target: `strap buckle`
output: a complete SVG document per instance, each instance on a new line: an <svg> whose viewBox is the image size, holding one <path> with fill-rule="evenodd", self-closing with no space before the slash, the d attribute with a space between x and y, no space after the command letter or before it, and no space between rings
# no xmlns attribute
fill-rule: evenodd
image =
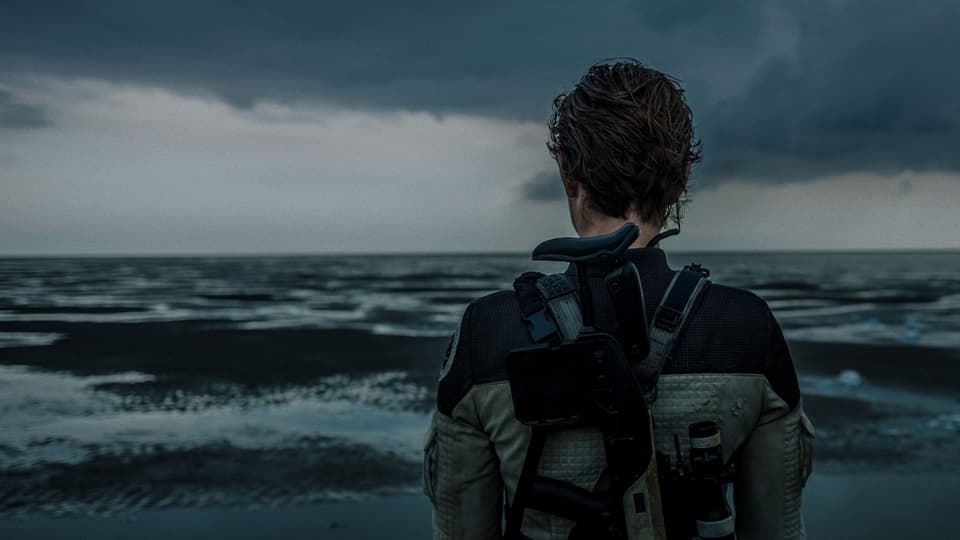
<svg viewBox="0 0 960 540"><path fill-rule="evenodd" d="M705 278L708 278L710 275L710 270L700 264L692 262L684 267L684 270L687 270L699 273Z"/></svg>
<svg viewBox="0 0 960 540"><path fill-rule="evenodd" d="M546 308L537 311L526 317L529 327L529 333L534 342L539 343L554 335L557 331L557 327L547 318Z"/></svg>
<svg viewBox="0 0 960 540"><path fill-rule="evenodd" d="M654 322L654 325L659 328L668 332L673 332L679 325L682 320L682 311L680 311L665 305L661 305Z"/></svg>

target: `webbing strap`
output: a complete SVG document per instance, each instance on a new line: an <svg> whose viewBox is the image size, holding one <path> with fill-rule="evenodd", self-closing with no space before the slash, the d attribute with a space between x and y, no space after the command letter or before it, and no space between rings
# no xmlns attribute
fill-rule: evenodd
<svg viewBox="0 0 960 540"><path fill-rule="evenodd" d="M560 337L565 340L574 340L583 326L576 286L570 276L563 274L544 275L536 272L526 272L516 279L514 285L523 315L533 340L539 344ZM649 404L656 400L656 383L662 370L700 295L710 283L703 270L695 266L689 266L676 273L655 312L649 329L650 350L646 358L635 367L644 389L645 398Z"/></svg>
<svg viewBox="0 0 960 540"><path fill-rule="evenodd" d="M518 277L514 282L514 289L531 338L536 343L542 343L562 337L567 339L574 323L573 338L579 331L579 308L574 305L578 321L572 321L572 314L568 305L571 295L567 289L577 290L570 283L558 274L548 276L535 272L527 272ZM504 537L508 539L526 539L521 530L523 518L533 481L536 475L543 449L545 437L542 429L533 427L521 473L513 499L507 508L506 528ZM575 295L572 301L576 304Z"/></svg>
<svg viewBox="0 0 960 540"><path fill-rule="evenodd" d="M509 539L525 538L521 532L523 518L533 481L536 476L537 471L544 447L545 435L542 429L535 427L531 429L531 434L524 462L512 502L508 508L504 538Z"/></svg>
<svg viewBox="0 0 960 540"><path fill-rule="evenodd" d="M537 288L546 302L563 339L568 341L576 339L582 326L582 317L578 301L576 285L571 277L563 273L544 276L537 281Z"/></svg>
<svg viewBox="0 0 960 540"><path fill-rule="evenodd" d="M516 278L513 285L518 300L522 315L527 325L529 333L535 343L540 343L550 340L558 335L558 330L556 325L547 314L546 306L537 285L539 279L545 276L539 272L526 272Z"/></svg>
<svg viewBox="0 0 960 540"><path fill-rule="evenodd" d="M710 282L701 272L685 268L675 274L661 302L655 311L652 323L649 328L650 350L646 358L635 367L644 389L644 396L648 404L656 401L656 385L658 377L671 353L678 336L683 329L700 295Z"/></svg>

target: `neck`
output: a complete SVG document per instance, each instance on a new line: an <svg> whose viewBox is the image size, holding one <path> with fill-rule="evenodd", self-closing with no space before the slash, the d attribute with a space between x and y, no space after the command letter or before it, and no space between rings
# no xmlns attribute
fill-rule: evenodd
<svg viewBox="0 0 960 540"><path fill-rule="evenodd" d="M650 240L659 233L660 227L653 224L642 221L638 215L631 214L624 218L618 218L607 216L597 215L596 213L589 218L578 225L577 230L580 237L591 237L605 235L616 231L627 222L632 222L637 224L640 228L639 236L636 241L631 244L630 248L644 248Z"/></svg>

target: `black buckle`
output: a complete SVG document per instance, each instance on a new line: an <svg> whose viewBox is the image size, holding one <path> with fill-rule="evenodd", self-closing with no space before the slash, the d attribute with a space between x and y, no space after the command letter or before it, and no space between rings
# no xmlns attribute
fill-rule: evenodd
<svg viewBox="0 0 960 540"><path fill-rule="evenodd" d="M704 278L708 278L710 275L710 271L706 268L700 264L696 263L692 263L685 266L683 269L696 272L701 274Z"/></svg>
<svg viewBox="0 0 960 540"><path fill-rule="evenodd" d="M529 332L534 342L539 343L554 335L557 331L556 326L547 318L545 309L541 309L526 317L529 327Z"/></svg>
<svg viewBox="0 0 960 540"><path fill-rule="evenodd" d="M654 325L666 331L671 332L677 328L681 320L682 312L667 306L661 306L656 315Z"/></svg>

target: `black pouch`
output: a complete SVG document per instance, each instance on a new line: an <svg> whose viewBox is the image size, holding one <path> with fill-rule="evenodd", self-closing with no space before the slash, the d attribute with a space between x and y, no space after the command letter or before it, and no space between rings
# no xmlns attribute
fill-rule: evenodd
<svg viewBox="0 0 960 540"><path fill-rule="evenodd" d="M638 392L631 372L618 342L609 334L597 333L580 336L577 340L554 345L544 344L512 350L506 360L516 418L524 424L534 426L557 426L574 425L593 420L606 413L626 412L621 409L637 400Z"/></svg>

